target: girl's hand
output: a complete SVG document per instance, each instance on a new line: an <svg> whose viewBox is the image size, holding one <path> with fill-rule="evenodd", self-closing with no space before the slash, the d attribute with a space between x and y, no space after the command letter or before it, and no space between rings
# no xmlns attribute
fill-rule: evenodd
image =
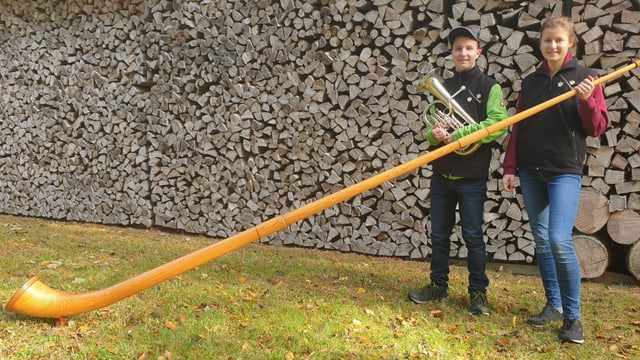
<svg viewBox="0 0 640 360"><path fill-rule="evenodd" d="M581 100L587 100L590 98L595 86L593 83L594 78L592 76L588 76L588 77L578 84L574 89L575 89L577 94Z"/></svg>
<svg viewBox="0 0 640 360"><path fill-rule="evenodd" d="M515 175L504 175L502 179L502 184L503 188L507 191L514 191L516 183L515 179Z"/></svg>

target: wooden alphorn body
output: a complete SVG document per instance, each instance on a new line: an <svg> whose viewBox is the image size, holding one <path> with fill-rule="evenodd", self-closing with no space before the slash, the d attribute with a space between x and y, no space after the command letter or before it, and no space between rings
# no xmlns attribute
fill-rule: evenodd
<svg viewBox="0 0 640 360"><path fill-rule="evenodd" d="M471 134L390 169L291 211L268 220L249 229L196 251L105 289L79 294L71 294L58 291L47 286L36 277L32 278L17 291L7 304L6 310L20 314L43 318L59 318L84 313L107 306L187 271L195 268L236 249L281 230L292 224L402 175L410 172L438 158L472 144L496 132L570 98L576 95L575 90L570 90L562 94L490 126L476 131ZM633 63L601 77L593 82L597 85L613 79L640 66L640 59Z"/></svg>

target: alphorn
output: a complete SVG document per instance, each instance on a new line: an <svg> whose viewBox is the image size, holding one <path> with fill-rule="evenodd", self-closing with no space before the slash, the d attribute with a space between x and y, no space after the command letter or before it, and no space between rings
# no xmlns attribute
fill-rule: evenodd
<svg viewBox="0 0 640 360"><path fill-rule="evenodd" d="M36 275L26 282L8 302L5 310L19 314L42 318L59 318L84 313L104 307L126 298L166 280L197 267L250 243L281 230L292 224L402 175L410 172L438 158L474 143L494 133L576 95L576 90L571 90L485 128L476 131L466 136L397 166L284 214L269 219L249 229L179 258L105 289L78 294L73 294L57 291L45 285ZM640 66L640 59L595 80L596 85L606 82Z"/></svg>

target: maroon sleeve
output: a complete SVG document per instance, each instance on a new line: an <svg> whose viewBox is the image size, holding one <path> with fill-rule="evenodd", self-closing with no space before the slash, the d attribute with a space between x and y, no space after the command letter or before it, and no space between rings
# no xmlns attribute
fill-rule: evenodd
<svg viewBox="0 0 640 360"><path fill-rule="evenodd" d="M515 175L517 168L517 143L519 135L519 123L515 123L512 127L510 137L507 146L503 163L503 175ZM519 98L516 105L516 113L523 111L522 106L521 98Z"/></svg>
<svg viewBox="0 0 640 360"><path fill-rule="evenodd" d="M578 107L579 112L584 130L588 136L598 136L604 133L609 125L609 117L602 86L598 85L594 89L590 98L586 100L580 100Z"/></svg>

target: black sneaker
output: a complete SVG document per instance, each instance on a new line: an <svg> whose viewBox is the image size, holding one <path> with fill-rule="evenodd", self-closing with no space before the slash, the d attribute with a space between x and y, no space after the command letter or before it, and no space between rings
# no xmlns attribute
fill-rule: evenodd
<svg viewBox="0 0 640 360"><path fill-rule="evenodd" d="M470 295L470 299L469 314L474 315L478 315L482 314L485 315L489 315L490 313L488 306L488 302L486 294L481 292L471 292Z"/></svg>
<svg viewBox="0 0 640 360"><path fill-rule="evenodd" d="M447 288L443 287L434 284L430 284L421 289L409 292L408 296L410 300L416 303L420 304L447 299L448 297Z"/></svg>
<svg viewBox="0 0 640 360"><path fill-rule="evenodd" d="M560 330L559 335L560 340L564 342L570 342L580 344L584 343L584 337L582 325L580 320L576 319L564 319L563 324Z"/></svg>
<svg viewBox="0 0 640 360"><path fill-rule="evenodd" d="M528 323L537 326L543 326L549 323L563 320L563 316L561 312L554 308L551 304L547 303L543 309L539 314L528 319Z"/></svg>

